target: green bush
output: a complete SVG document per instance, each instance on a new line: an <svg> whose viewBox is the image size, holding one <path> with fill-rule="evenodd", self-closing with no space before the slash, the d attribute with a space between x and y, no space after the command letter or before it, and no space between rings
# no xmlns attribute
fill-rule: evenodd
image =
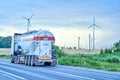
<svg viewBox="0 0 120 80"><path fill-rule="evenodd" d="M108 54L112 54L112 49L110 49L106 48L104 51L104 53Z"/></svg>
<svg viewBox="0 0 120 80"><path fill-rule="evenodd" d="M104 51L102 48L100 54L78 54L70 55L66 54L59 49L58 51L59 61L58 60L59 64L63 65L74 66L76 66L90 68L105 70L110 71L119 71L120 73L120 41L114 44L114 48L106 48ZM113 49L114 51L114 52L112 51Z"/></svg>
<svg viewBox="0 0 120 80"><path fill-rule="evenodd" d="M57 52L57 56L60 57L67 55L60 49L58 49Z"/></svg>
<svg viewBox="0 0 120 80"><path fill-rule="evenodd" d="M112 48L114 48L114 52L120 52L120 39L118 42L114 43L114 47Z"/></svg>
<svg viewBox="0 0 120 80"><path fill-rule="evenodd" d="M63 65L74 66L84 67L98 69L112 71L120 71L120 56L119 58L120 54L120 53L115 53L113 54L75 54L73 55L67 54L64 56L59 57L59 64Z"/></svg>
<svg viewBox="0 0 120 80"><path fill-rule="evenodd" d="M78 56L87 58L91 58L92 56L92 54L79 54Z"/></svg>
<svg viewBox="0 0 120 80"><path fill-rule="evenodd" d="M120 63L120 58L117 56L111 56L113 57L102 58L101 61L103 61L111 63Z"/></svg>
<svg viewBox="0 0 120 80"><path fill-rule="evenodd" d="M61 49L60 50L58 46L53 45L52 48L54 51L55 49L58 57L65 56L66 55L65 52L64 53Z"/></svg>
<svg viewBox="0 0 120 80"><path fill-rule="evenodd" d="M64 56L63 58L63 56L59 58L58 63L62 65L71 65L71 61L70 61L68 56Z"/></svg>

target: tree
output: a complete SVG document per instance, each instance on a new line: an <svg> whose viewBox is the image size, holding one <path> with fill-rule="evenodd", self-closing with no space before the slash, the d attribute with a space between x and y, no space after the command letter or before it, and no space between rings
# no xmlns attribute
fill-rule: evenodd
<svg viewBox="0 0 120 80"><path fill-rule="evenodd" d="M12 37L10 36L6 37L3 37L2 42L1 40L1 44L2 48L10 48L11 46L11 41Z"/></svg>
<svg viewBox="0 0 120 80"><path fill-rule="evenodd" d="M2 41L3 37L1 35L0 37L0 48L2 48Z"/></svg>
<svg viewBox="0 0 120 80"><path fill-rule="evenodd" d="M104 54L104 51L101 47L100 54Z"/></svg>
<svg viewBox="0 0 120 80"><path fill-rule="evenodd" d="M120 52L120 39L119 41L115 43L113 49L114 47L114 52Z"/></svg>
<svg viewBox="0 0 120 80"><path fill-rule="evenodd" d="M53 45L52 48L54 50L56 50L57 56L60 57L67 55L61 50L63 49L59 49L59 46L57 46Z"/></svg>

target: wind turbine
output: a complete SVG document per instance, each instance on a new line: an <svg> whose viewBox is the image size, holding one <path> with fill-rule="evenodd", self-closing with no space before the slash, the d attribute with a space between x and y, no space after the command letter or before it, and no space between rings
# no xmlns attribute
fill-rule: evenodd
<svg viewBox="0 0 120 80"><path fill-rule="evenodd" d="M92 26L93 30L93 40L92 38L93 42L93 51L95 48L95 29L96 27L101 28L100 26L96 25L95 20L95 18L93 18L93 24L88 27L89 28L91 28Z"/></svg>
<svg viewBox="0 0 120 80"><path fill-rule="evenodd" d="M29 32L29 28L31 27L30 21L31 19L34 15L33 13L29 18L25 17L22 17L22 18L27 20L28 21L27 24L27 32Z"/></svg>

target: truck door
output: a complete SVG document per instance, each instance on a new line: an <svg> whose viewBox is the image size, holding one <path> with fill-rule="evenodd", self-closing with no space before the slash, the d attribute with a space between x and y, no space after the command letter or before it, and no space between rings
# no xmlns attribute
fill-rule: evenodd
<svg viewBox="0 0 120 80"><path fill-rule="evenodd" d="M40 43L40 49L39 47L40 51L40 59L48 60L51 59L51 41L40 41L39 45Z"/></svg>

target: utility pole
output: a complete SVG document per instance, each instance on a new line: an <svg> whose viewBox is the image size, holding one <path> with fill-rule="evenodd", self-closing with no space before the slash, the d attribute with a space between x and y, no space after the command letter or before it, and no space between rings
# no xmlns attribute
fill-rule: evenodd
<svg viewBox="0 0 120 80"><path fill-rule="evenodd" d="M89 33L89 53L91 49L91 35Z"/></svg>
<svg viewBox="0 0 120 80"><path fill-rule="evenodd" d="M80 37L78 37L78 49L80 49Z"/></svg>

